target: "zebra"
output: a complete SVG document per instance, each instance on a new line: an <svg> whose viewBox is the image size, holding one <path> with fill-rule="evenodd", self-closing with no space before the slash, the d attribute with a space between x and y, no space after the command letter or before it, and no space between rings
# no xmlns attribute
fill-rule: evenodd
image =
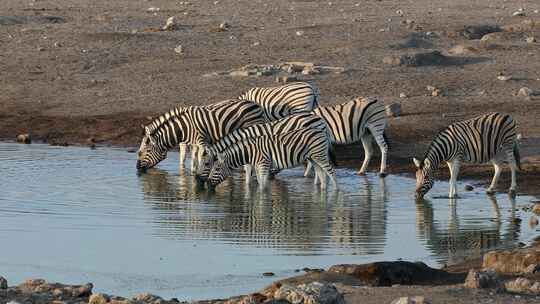
<svg viewBox="0 0 540 304"><path fill-rule="evenodd" d="M461 162L477 164L491 162L494 167L494 175L491 183L487 190L487 194L492 194L499 178L503 161L506 157L511 169L511 184L509 190L509 194L515 194L516 186L516 170L520 168L520 160L518 144L519 138L516 134L516 123L510 115L498 113L490 113L464 121L453 123L436 135L426 152L424 158L420 160L412 158L417 169L416 174L416 198L422 198L431 189L434 183L434 172L442 161L447 163L450 173L450 181L449 198L457 197L456 183Z"/></svg>
<svg viewBox="0 0 540 304"><path fill-rule="evenodd" d="M139 171L143 171L154 166L165 158L169 149L183 142L190 140L195 144L200 146L197 159L202 159L202 155L209 145L230 132L237 129L247 127L252 125L267 122L263 110L258 104L245 100L239 101L235 100L231 100L227 106L214 109L207 109L203 107L188 107L178 116L171 116L154 130L147 128L138 151L138 158L136 166Z"/></svg>
<svg viewBox="0 0 540 304"><path fill-rule="evenodd" d="M245 128L236 130L228 134L209 147L208 152L205 156L205 160L197 173L197 179L201 182L205 182L213 165L215 156L222 152L235 143L251 137L267 136L286 133L293 130L304 128L317 128L326 131L326 122L318 116L308 112L289 116L281 119L262 124L255 125ZM245 165L246 179L246 183L250 184L251 178L251 165Z"/></svg>
<svg viewBox="0 0 540 304"><path fill-rule="evenodd" d="M372 149L371 142L373 137L378 145L381 153L380 176L385 178L386 174L386 163L388 148L385 132L387 122L385 109L383 104L375 98L367 98L359 97L351 101L337 105L323 106L314 109L312 113L324 119L327 125L331 143L334 144L350 144L361 141L364 149L365 154L363 163L358 173L362 175L365 174L372 155ZM309 162L304 175L308 176L311 167Z"/></svg>
<svg viewBox="0 0 540 304"><path fill-rule="evenodd" d="M178 116L187 111L191 106L177 106L164 113L153 119L149 124L145 125L141 125L143 132L143 136L147 133L151 134L155 132L161 125L169 120L173 117ZM183 142L179 142L179 163L182 168L184 166L188 150L191 145L191 172L195 174L196 163L198 162L197 158L198 152L202 148L195 144L195 138L190 138ZM204 106L203 107L210 110L214 109L218 109L222 107L227 107L230 103L236 101L229 100L225 100L217 103Z"/></svg>
<svg viewBox="0 0 540 304"><path fill-rule="evenodd" d="M318 106L319 94L318 90L315 86L305 82L294 82L282 86L274 87L258 87L250 89L237 98L241 100L248 100L256 103L262 106L269 121L277 120L295 114L311 111Z"/></svg>
<svg viewBox="0 0 540 304"><path fill-rule="evenodd" d="M260 189L267 188L271 168L282 169L294 167L306 161L313 162L322 189L326 189L326 175L330 180L337 191L337 184L334 169L329 160L329 142L326 130L315 128L302 128L285 133L273 135L256 137L250 137L235 143L218 155L218 159L212 167L208 180L209 188L212 189L230 175L232 170L247 164L254 166Z"/></svg>

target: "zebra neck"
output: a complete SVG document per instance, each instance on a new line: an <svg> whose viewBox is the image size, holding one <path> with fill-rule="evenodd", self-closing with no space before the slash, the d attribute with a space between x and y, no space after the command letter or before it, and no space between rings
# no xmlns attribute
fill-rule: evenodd
<svg viewBox="0 0 540 304"><path fill-rule="evenodd" d="M165 148L170 149L176 147L179 143L187 140L187 133L183 130L186 130L185 123L182 119L175 118L162 125L158 131L160 140Z"/></svg>
<svg viewBox="0 0 540 304"><path fill-rule="evenodd" d="M247 144L243 141L232 146L225 152L229 168L238 168L244 165L251 163L256 150L252 146Z"/></svg>

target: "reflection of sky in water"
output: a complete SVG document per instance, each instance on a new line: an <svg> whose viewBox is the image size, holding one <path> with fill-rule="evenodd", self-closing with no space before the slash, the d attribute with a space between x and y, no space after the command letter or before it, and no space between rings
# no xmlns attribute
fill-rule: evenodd
<svg viewBox="0 0 540 304"><path fill-rule="evenodd" d="M481 189L461 193L463 197L456 201L441 198L416 204L413 198L414 181L400 176L390 176L383 180L374 175L361 177L346 169L337 170L340 192L321 193L298 169L281 172L268 193L260 192L255 185L246 188L240 175L234 184L228 180L212 194L195 188L192 176L178 175L175 152L159 168L141 176L135 174L135 154L113 149L60 148L41 145L0 144L0 184L3 188L0 197L0 237L3 243L0 256L0 267L7 278L14 283L29 277L43 277L49 280L73 283L94 282L97 290L126 296L145 291L184 299L221 297L254 291L277 279L261 277L261 272L272 271L281 277L294 275L294 269L305 267L324 267L340 263L361 263L379 260L422 260L433 266L455 262L490 249L505 247L531 238L534 234L526 224L528 216L512 208L531 201L529 197L518 197L514 203L504 193L490 199ZM439 181L430 193L432 197L447 193L448 184ZM522 225L514 224L514 217L523 217Z"/></svg>

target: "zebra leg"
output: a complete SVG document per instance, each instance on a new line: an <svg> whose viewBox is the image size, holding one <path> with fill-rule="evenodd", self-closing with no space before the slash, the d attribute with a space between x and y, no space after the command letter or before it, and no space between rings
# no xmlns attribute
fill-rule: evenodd
<svg viewBox="0 0 540 304"><path fill-rule="evenodd" d="M459 166L460 168L459 160L452 160L454 161L447 162L450 172L450 183L449 198L456 198L457 196L457 179L459 172Z"/></svg>
<svg viewBox="0 0 540 304"><path fill-rule="evenodd" d="M187 154L188 150L188 145L185 143L180 143L179 146L179 163L180 167L184 167Z"/></svg>
<svg viewBox="0 0 540 304"><path fill-rule="evenodd" d="M256 171L257 179L259 184L259 188L262 190L264 190L268 188L269 180L269 169L264 167L265 166L257 166Z"/></svg>
<svg viewBox="0 0 540 304"><path fill-rule="evenodd" d="M494 167L494 173L491 184L490 185L486 191L487 194L494 194L495 192L494 190L497 184L500 174L502 170L501 165L495 158L494 160L493 158L492 163Z"/></svg>
<svg viewBox="0 0 540 304"><path fill-rule="evenodd" d="M518 167L517 166L517 162L514 154L513 147L505 154L507 154L507 158L511 171L511 184L509 190L509 194L513 196L514 196L516 192L517 182L517 171Z"/></svg>
<svg viewBox="0 0 540 304"><path fill-rule="evenodd" d="M246 185L249 185L251 181L252 170L252 166L248 164L246 164L245 166L244 164L245 176L245 181Z"/></svg>
<svg viewBox="0 0 540 304"><path fill-rule="evenodd" d="M307 161L306 167L304 173L304 177L308 177L310 175L312 167L312 165L310 161Z"/></svg>
<svg viewBox="0 0 540 304"><path fill-rule="evenodd" d="M358 174L363 175L364 175L366 171L372 155L372 145L371 143L372 139L371 137L368 133L364 133L361 137L361 141L363 146L365 155L363 163L358 173Z"/></svg>
<svg viewBox="0 0 540 304"><path fill-rule="evenodd" d="M314 159L313 161L314 163L314 167L319 168L321 177L321 188L323 191L326 187L326 176L328 176L329 177L332 184L336 190L340 190L337 184L335 172L334 168L330 165L329 160L323 161Z"/></svg>
<svg viewBox="0 0 540 304"><path fill-rule="evenodd" d="M379 172L380 177L384 177L387 175L386 170L387 155L388 149L388 145L385 139L384 132L384 128L382 131L378 131L369 125L368 127L376 142L379 147L381 155L380 171Z"/></svg>
<svg viewBox="0 0 540 304"><path fill-rule="evenodd" d="M200 148L198 145L191 145L191 159L190 170L191 174L195 174L197 171L198 160L197 158L198 152Z"/></svg>

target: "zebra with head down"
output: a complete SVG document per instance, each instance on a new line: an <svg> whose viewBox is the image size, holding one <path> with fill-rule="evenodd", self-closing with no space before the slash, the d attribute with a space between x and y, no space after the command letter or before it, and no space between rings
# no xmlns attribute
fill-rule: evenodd
<svg viewBox="0 0 540 304"><path fill-rule="evenodd" d="M166 158L168 150L176 146L181 142L191 141L203 148L198 151L198 155L197 159L201 159L207 147L218 140L225 135L234 130L265 122L266 120L263 110L260 106L252 102L243 100L230 100L227 106L212 109L201 107L189 107L177 116L171 116L153 129L146 127L144 136L138 151L137 170L144 170L153 167L161 161Z"/></svg>

